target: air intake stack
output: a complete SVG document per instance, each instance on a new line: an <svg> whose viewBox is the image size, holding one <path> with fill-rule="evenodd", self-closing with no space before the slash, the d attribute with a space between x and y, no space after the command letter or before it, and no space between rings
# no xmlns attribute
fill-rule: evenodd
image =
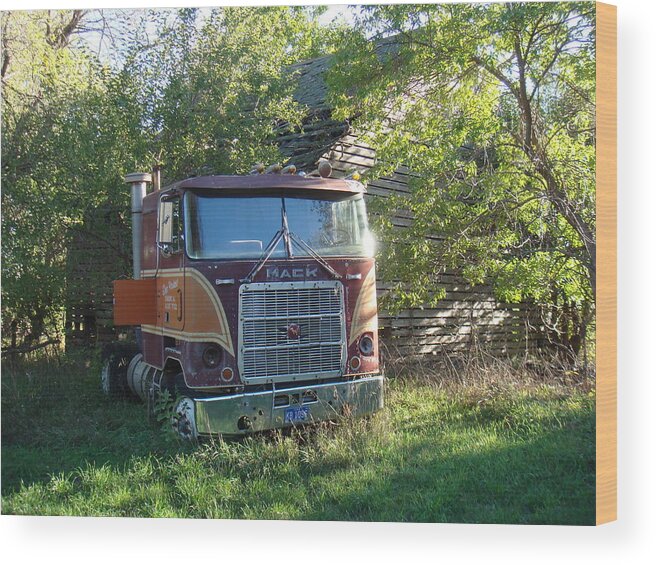
<svg viewBox="0 0 656 565"><path fill-rule="evenodd" d="M143 204L143 200L147 192L147 184L152 182L152 177L150 173L136 172L125 176L125 182L131 185L131 206L132 228L133 277L135 280L140 279L141 275L143 240L143 221L142 216Z"/></svg>

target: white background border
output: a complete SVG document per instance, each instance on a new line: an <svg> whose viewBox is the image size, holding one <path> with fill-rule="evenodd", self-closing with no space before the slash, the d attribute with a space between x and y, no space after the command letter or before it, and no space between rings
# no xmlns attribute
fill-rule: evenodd
<svg viewBox="0 0 656 565"><path fill-rule="evenodd" d="M619 178L618 194L619 290L619 522L597 527L451 525L447 524L372 524L329 522L267 522L239 521L115 519L0 517L0 554L7 563L75 563L158 562L265 563L292 562L300 564L393 562L402 564L415 562L496 563L605 563L620 564L656 562L656 444L655 423L656 375L653 352L656 348L655 274L656 188L654 165L656 161L655 81L656 63L654 3L647 0L614 0L618 6L619 78ZM89 6L90 2L46 2L5 0L1 9L68 8ZM213 5L221 3L198 0L117 2L109 0L102 7Z"/></svg>

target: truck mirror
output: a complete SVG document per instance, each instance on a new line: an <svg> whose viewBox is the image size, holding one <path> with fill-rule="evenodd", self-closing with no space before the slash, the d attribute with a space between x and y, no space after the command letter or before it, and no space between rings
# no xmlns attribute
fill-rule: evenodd
<svg viewBox="0 0 656 565"><path fill-rule="evenodd" d="M171 244L173 240L173 201L163 201L160 208L159 225L159 244Z"/></svg>

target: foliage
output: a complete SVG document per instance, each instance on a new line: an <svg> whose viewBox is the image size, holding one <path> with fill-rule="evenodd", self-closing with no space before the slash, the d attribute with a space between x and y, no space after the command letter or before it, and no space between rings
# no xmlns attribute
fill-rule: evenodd
<svg viewBox="0 0 656 565"><path fill-rule="evenodd" d="M99 362L90 367L81 359L66 357L49 363L31 362L2 372L2 508L6 514L383 521L593 524L595 517L594 393L588 381L550 375L542 378L523 368L501 363L485 371L477 364L457 371L462 384L439 368L397 367L397 378L390 381L385 409L369 420L349 420L337 426L320 426L300 433L259 435L243 441L207 441L196 447L177 443L157 427L144 426L147 411L141 403L108 401L101 393L98 381Z"/></svg>
<svg viewBox="0 0 656 565"><path fill-rule="evenodd" d="M129 238L129 189L121 179L126 172L149 169L160 160L170 180L204 172L224 173L245 172L257 160L272 162L280 158L270 136L281 120L297 123L303 110L292 102L288 77L282 75L285 64L316 55L327 46L315 20L317 10L292 7L218 9L200 14L195 10L131 12L131 23L126 26L126 15L106 14L106 18L123 26L122 40L114 42L111 65L83 39L92 21L98 20L98 12L74 11L3 12L2 81L3 335L15 345L22 336L27 344L59 328L67 297L94 296L113 279L129 271L130 253L124 247ZM67 251L74 237L101 242L113 249L118 260L110 273L99 273L96 281L66 280ZM85 259L68 255L69 263Z"/></svg>
<svg viewBox="0 0 656 565"><path fill-rule="evenodd" d="M158 20L160 46L141 41L132 46L124 72L140 81L145 125L152 138L152 151L163 159L167 176L173 180L192 173L247 173L256 162L274 162L281 158L273 141L276 128L282 122L299 123L304 111L292 99L293 82L284 73L285 67L291 63L318 55L325 47L318 25L310 20L307 10L297 7L215 9L204 19L198 19L197 10L181 10L173 21Z"/></svg>
<svg viewBox="0 0 656 565"><path fill-rule="evenodd" d="M145 154L140 135L139 116L122 87L121 81L98 62L87 48L73 46L75 32L84 20L85 13L78 11L64 12L3 12L3 87L2 138L3 324L4 334L24 335L27 342L38 339L42 334L53 330L53 317L61 314L64 306L66 287L65 268L68 243L76 230L84 229L83 221L86 212L104 205L120 203L121 167L133 167L134 160Z"/></svg>
<svg viewBox="0 0 656 565"><path fill-rule="evenodd" d="M585 3L535 3L527 4L387 5L365 7L354 28L322 28L316 23L320 9L293 7L160 10L119 12L73 11L4 12L2 18L3 337L13 343L22 337L27 345L59 328L67 296L93 295L129 268L128 188L121 179L128 170L149 170L156 161L164 165L165 182L193 174L247 172L255 162L275 162L281 158L273 140L277 131L298 126L305 112L292 98L293 79L284 70L287 65L342 47L329 80L337 117L355 118L378 151L379 162L370 175L386 174L403 164L412 171L412 197L379 199L371 204L387 243L382 250L381 275L398 283L390 295L396 308L436 301L441 295L434 278L443 269L460 269L472 283L491 279L500 299L511 302L528 299L545 306L545 321L561 341L582 336L593 312L595 282L594 151L594 5ZM66 263L80 260L68 253L74 236L113 247L117 261L86 288L87 282L66 279ZM120 27L109 60L84 37L102 23ZM391 230L391 218L398 210L415 218L409 230Z"/></svg>
<svg viewBox="0 0 656 565"><path fill-rule="evenodd" d="M492 280L499 298L510 303L529 299L548 307L547 323L563 340L584 330L595 294L595 98L594 5L590 3L506 3L502 4L386 5L364 7L355 30L351 31L331 75L332 98L341 117L357 118L358 128L368 133L366 139L377 149L378 164L369 174L375 178L404 166L418 175L411 180L412 196L378 199L374 208L385 244L382 253L382 277L399 282L391 295L397 308L429 302L436 277L442 268L460 269L472 284ZM415 218L410 229L392 230L392 216L402 210Z"/></svg>

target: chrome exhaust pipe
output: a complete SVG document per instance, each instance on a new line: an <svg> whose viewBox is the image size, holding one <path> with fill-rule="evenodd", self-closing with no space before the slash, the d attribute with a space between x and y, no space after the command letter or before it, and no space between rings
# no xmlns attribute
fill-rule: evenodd
<svg viewBox="0 0 656 565"><path fill-rule="evenodd" d="M143 220L142 216L143 204L143 200L146 195L147 189L147 184L152 182L152 177L150 173L135 172L125 176L125 182L131 185L131 208L132 232L133 280L141 279L143 243Z"/></svg>

